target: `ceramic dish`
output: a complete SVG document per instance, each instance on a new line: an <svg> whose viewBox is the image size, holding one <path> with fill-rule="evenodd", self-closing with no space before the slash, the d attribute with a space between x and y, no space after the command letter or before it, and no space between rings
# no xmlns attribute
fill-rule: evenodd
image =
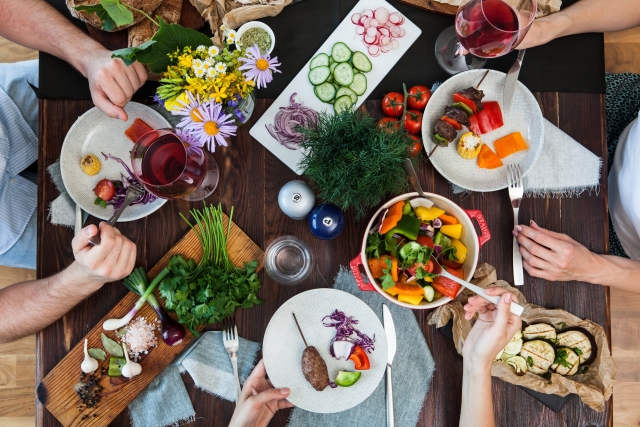
<svg viewBox="0 0 640 427"><path fill-rule="evenodd" d="M63 182L71 198L85 211L97 218L107 220L114 214L113 206L101 207L94 204L96 197L93 190L98 182L103 179L120 179L120 173L127 174L120 164L114 160L105 160L102 152L115 156L130 164L130 152L135 144L127 138L124 131L131 126L135 119L139 118L155 129L172 127L158 112L144 105L130 101L125 107L128 117L126 122L106 116L102 111L95 107L91 109L78 118L65 137L60 156L60 165ZM153 202L145 205L134 205L127 208L120 217L119 222L131 221L145 217L157 210L167 201L159 198ZM86 175L80 168L80 162L83 156L89 154L94 154L101 160L102 167L99 173L93 176Z"/></svg>
<svg viewBox="0 0 640 427"><path fill-rule="evenodd" d="M271 28L267 25L259 21L250 21L241 26L236 33L236 40L240 41L241 36L248 30L252 28L260 28L266 31L269 35L271 39L271 45L268 51L269 55L272 52L275 46L275 36ZM245 46L244 48L251 47L249 46Z"/></svg>
<svg viewBox="0 0 640 427"><path fill-rule="evenodd" d="M517 82L509 116L505 117L503 112L504 126L481 136L483 142L493 150L493 141L517 131L521 133L529 147L528 149L511 155L503 159L504 166L492 170L479 168L476 159L468 160L461 157L457 151L457 139L446 147L438 147L430 159L434 166L448 181L467 190L484 192L500 190L507 187L507 164L521 164L524 178L536 162L543 148L544 137L542 112L534 96L522 83ZM453 103L452 97L454 93L468 87L476 87L486 70L472 70L455 75L446 81L434 92L425 109L422 128L422 135L426 152L429 153L434 146L433 138L435 121L442 117L445 107ZM483 101L497 101L503 107L503 90L505 77L504 73L491 70L482 83L479 89L483 90L485 95ZM458 130L458 137L468 129Z"/></svg>

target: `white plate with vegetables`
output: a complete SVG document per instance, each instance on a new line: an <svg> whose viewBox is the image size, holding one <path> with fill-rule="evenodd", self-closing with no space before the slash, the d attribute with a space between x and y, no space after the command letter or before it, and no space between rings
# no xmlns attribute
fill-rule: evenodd
<svg viewBox="0 0 640 427"><path fill-rule="evenodd" d="M252 128L250 134L290 168L300 175L305 171L298 166L303 154L297 147L301 137L294 130L295 125L307 120L317 112L324 111L332 112L360 106L420 35L422 31L384 0L360 0L314 55Z"/></svg>
<svg viewBox="0 0 640 427"><path fill-rule="evenodd" d="M123 163L131 170L130 152L135 144L124 134L131 127L136 119L140 119L152 129L171 128L170 124L157 112L141 103L129 102L125 107L128 117L127 121L111 118L95 107L83 114L72 126L66 136L61 150L60 161L61 174L66 189L70 196L83 210L100 219L107 220L113 215L119 199L123 199L128 185L135 179L126 169ZM136 199L123 213L118 222L130 221L146 217L161 207L167 201L145 193L140 200ZM97 202L97 193L107 194L112 190L104 180L124 182L123 188L113 188L113 198L105 203ZM86 155L94 155L92 166L88 168L81 165Z"/></svg>
<svg viewBox="0 0 640 427"><path fill-rule="evenodd" d="M288 387L291 391L288 400L296 406L311 412L324 413L340 412L358 405L370 396L383 378L386 369L387 345L384 329L376 313L360 299L348 293L333 289L314 289L297 295L284 303L272 317L266 330L263 343L263 356L267 374L275 387ZM315 347L319 356L326 363L328 378L317 377L321 384L312 385L305 377L302 367L305 341L309 347ZM351 334L347 336L338 336L336 325ZM301 337L292 313L296 316L305 340Z"/></svg>

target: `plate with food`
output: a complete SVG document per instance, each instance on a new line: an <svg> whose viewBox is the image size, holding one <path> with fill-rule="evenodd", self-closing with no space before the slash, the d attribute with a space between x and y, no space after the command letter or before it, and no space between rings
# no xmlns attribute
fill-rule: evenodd
<svg viewBox="0 0 640 427"><path fill-rule="evenodd" d="M424 111L422 133L425 149L428 154L437 146L430 159L435 168L450 182L467 190L484 192L500 190L507 187L507 164L520 164L524 177L535 164L543 148L544 137L543 118L539 105L532 93L521 83L517 82L509 116L504 116L502 109L505 74L491 69L480 84L486 70L472 70L455 75L441 85L433 94Z"/></svg>
<svg viewBox="0 0 640 427"><path fill-rule="evenodd" d="M350 294L336 289L313 289L299 294L285 302L272 317L266 330L263 343L263 356L267 374L275 387L288 387L291 391L288 400L296 406L311 412L324 413L340 412L358 405L371 395L378 386L386 371L387 344L383 326L375 312L365 302Z"/></svg>
<svg viewBox="0 0 640 427"><path fill-rule="evenodd" d="M480 248L491 239L491 235L483 215L479 210L465 210L446 198L432 193L425 193L426 199L417 193L409 193L395 197L380 207L372 217L365 231L360 253L351 261L350 265L360 289L366 291L376 291L393 303L412 309L431 309L447 303L456 297L463 289L460 284L445 277L433 274L434 266L430 258L432 254L448 272L463 280L470 281L477 266ZM476 234L472 219L476 219L482 235ZM362 276L360 268L364 269L368 282Z"/></svg>
<svg viewBox="0 0 640 427"><path fill-rule="evenodd" d="M128 121L111 118L95 107L83 114L71 127L64 140L60 157L60 165L63 182L71 198L84 210L95 217L105 220L109 219L123 202L129 185L135 185L144 190L136 180L131 169L130 152L138 138L152 129L171 128L170 124L157 112L145 105L130 101L124 108L128 115ZM133 201L120 217L119 222L130 221L145 217L160 208L167 201L145 191L140 197Z"/></svg>
<svg viewBox="0 0 640 427"><path fill-rule="evenodd" d="M385 0L360 0L330 36L252 128L250 134L290 168L300 175L305 171L298 166L303 154L298 147L303 137L294 128L314 120L318 112L325 111L332 113L360 106L420 35L422 31Z"/></svg>

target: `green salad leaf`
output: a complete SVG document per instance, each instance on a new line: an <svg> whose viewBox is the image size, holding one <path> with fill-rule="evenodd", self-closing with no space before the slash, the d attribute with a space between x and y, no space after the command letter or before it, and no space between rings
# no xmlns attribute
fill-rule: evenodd
<svg viewBox="0 0 640 427"><path fill-rule="evenodd" d="M381 279L381 286L386 290L394 286L395 286L395 282L392 277L391 273L392 267L392 262L389 258L385 258L385 262L387 266L387 269L383 269L383 276L379 279Z"/></svg>

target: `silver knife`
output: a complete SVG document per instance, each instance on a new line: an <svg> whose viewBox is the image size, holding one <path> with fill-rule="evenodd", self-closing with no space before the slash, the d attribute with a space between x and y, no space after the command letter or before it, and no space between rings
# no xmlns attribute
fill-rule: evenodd
<svg viewBox="0 0 640 427"><path fill-rule="evenodd" d="M526 49L522 49L524 50L520 50L517 58L515 62L508 72L506 76L504 87L503 98L503 106L504 116L508 117L519 74Z"/></svg>
<svg viewBox="0 0 640 427"><path fill-rule="evenodd" d="M386 399L387 427L394 427L393 395L392 392L392 381L391 370L392 364L396 351L396 334L393 320L389 308L383 303L383 319L385 334L387 339L388 355L386 373Z"/></svg>

